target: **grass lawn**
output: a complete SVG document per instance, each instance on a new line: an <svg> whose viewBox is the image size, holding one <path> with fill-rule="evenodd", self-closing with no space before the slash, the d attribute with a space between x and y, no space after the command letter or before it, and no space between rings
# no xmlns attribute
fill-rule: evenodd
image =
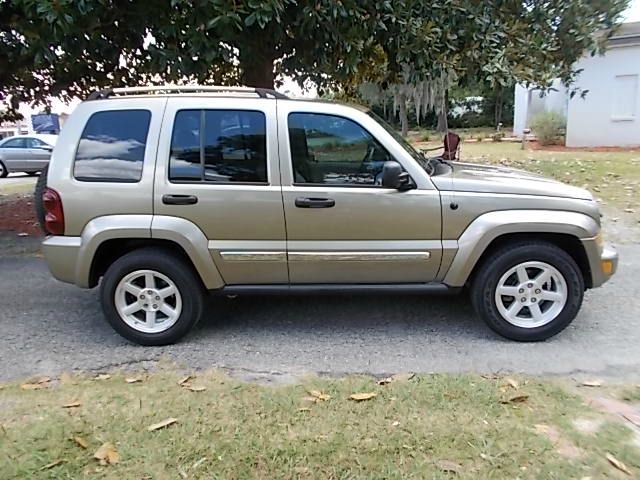
<svg viewBox="0 0 640 480"><path fill-rule="evenodd" d="M554 381L452 375L406 376L384 386L369 377L352 377L336 380L309 378L299 385L267 386L236 381L218 372L201 373L179 385L181 374L166 369L146 376L115 374L95 378L63 376L59 379L5 385L0 391L0 478L111 478L115 479L214 478L232 479L249 478L382 478L500 478L630 478L611 463L622 462L631 476L640 473L640 444L624 421L586 406L584 393L613 395L603 387L578 387ZM360 402L348 398L355 393L376 393L375 397ZM638 386L617 387L636 400ZM172 418L176 422L154 430L149 427Z"/></svg>

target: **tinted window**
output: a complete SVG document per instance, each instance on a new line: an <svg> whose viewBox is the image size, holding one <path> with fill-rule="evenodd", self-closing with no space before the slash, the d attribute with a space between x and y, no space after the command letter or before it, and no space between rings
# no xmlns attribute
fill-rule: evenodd
<svg viewBox="0 0 640 480"><path fill-rule="evenodd" d="M74 168L75 179L87 181L136 182L141 179L145 151L151 113L145 110L123 110L121 111L107 111L95 113L91 116L84 129L77 150Z"/></svg>
<svg viewBox="0 0 640 480"><path fill-rule="evenodd" d="M266 121L263 112L223 110L184 110L177 113L172 137L169 178L174 181L198 181L228 183L267 183L266 142Z"/></svg>
<svg viewBox="0 0 640 480"><path fill-rule="evenodd" d="M384 162L392 159L387 151L364 129L356 123L343 117L321 114L291 113L288 120L289 124L290 147L294 172L294 182L298 184L302 183L344 185L381 185L381 175Z"/></svg>
<svg viewBox="0 0 640 480"><path fill-rule="evenodd" d="M3 145L2 143L2 148L26 148L26 143L24 138L19 138L17 139L13 139L6 141Z"/></svg>

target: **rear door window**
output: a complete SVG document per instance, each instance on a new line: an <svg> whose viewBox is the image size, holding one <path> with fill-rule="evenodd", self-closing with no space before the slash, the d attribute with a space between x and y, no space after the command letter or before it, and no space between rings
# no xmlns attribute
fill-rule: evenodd
<svg viewBox="0 0 640 480"><path fill-rule="evenodd" d="M137 182L141 179L151 114L148 110L120 110L116 111L106 111L94 113L89 119L83 131L76 154L74 166L74 177L81 181L114 182Z"/></svg>
<svg viewBox="0 0 640 480"><path fill-rule="evenodd" d="M173 129L170 158L169 179L174 182L248 183L267 184L266 134L266 121L264 113L256 111L234 110L181 110L176 115Z"/></svg>

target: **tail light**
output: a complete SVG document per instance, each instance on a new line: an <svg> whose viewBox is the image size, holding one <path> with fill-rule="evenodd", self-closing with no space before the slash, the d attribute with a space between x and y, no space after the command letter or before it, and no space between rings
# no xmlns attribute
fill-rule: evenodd
<svg viewBox="0 0 640 480"><path fill-rule="evenodd" d="M64 215L62 202L60 196L57 191L48 187L44 191L42 197L45 214L45 230L52 235L63 235L65 228Z"/></svg>

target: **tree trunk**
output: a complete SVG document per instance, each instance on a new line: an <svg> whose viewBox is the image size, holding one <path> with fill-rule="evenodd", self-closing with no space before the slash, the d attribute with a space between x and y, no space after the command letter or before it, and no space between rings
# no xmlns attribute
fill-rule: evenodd
<svg viewBox="0 0 640 480"><path fill-rule="evenodd" d="M239 60L242 73L242 81L245 86L270 89L274 89L274 82L275 78L274 69L274 63L276 56L275 49L271 49L267 47L254 48L248 48L240 52Z"/></svg>
<svg viewBox="0 0 640 480"><path fill-rule="evenodd" d="M500 87L498 87L498 91L496 93L494 111L494 120L495 126L497 129L502 119L503 101L503 89Z"/></svg>
<svg viewBox="0 0 640 480"><path fill-rule="evenodd" d="M408 133L408 121L406 101L406 96L403 92L399 96L399 113L401 125L401 133L403 137L406 137Z"/></svg>
<svg viewBox="0 0 640 480"><path fill-rule="evenodd" d="M445 90L443 104L441 109L438 113L437 125L436 130L441 133L446 133L448 129L448 90Z"/></svg>

